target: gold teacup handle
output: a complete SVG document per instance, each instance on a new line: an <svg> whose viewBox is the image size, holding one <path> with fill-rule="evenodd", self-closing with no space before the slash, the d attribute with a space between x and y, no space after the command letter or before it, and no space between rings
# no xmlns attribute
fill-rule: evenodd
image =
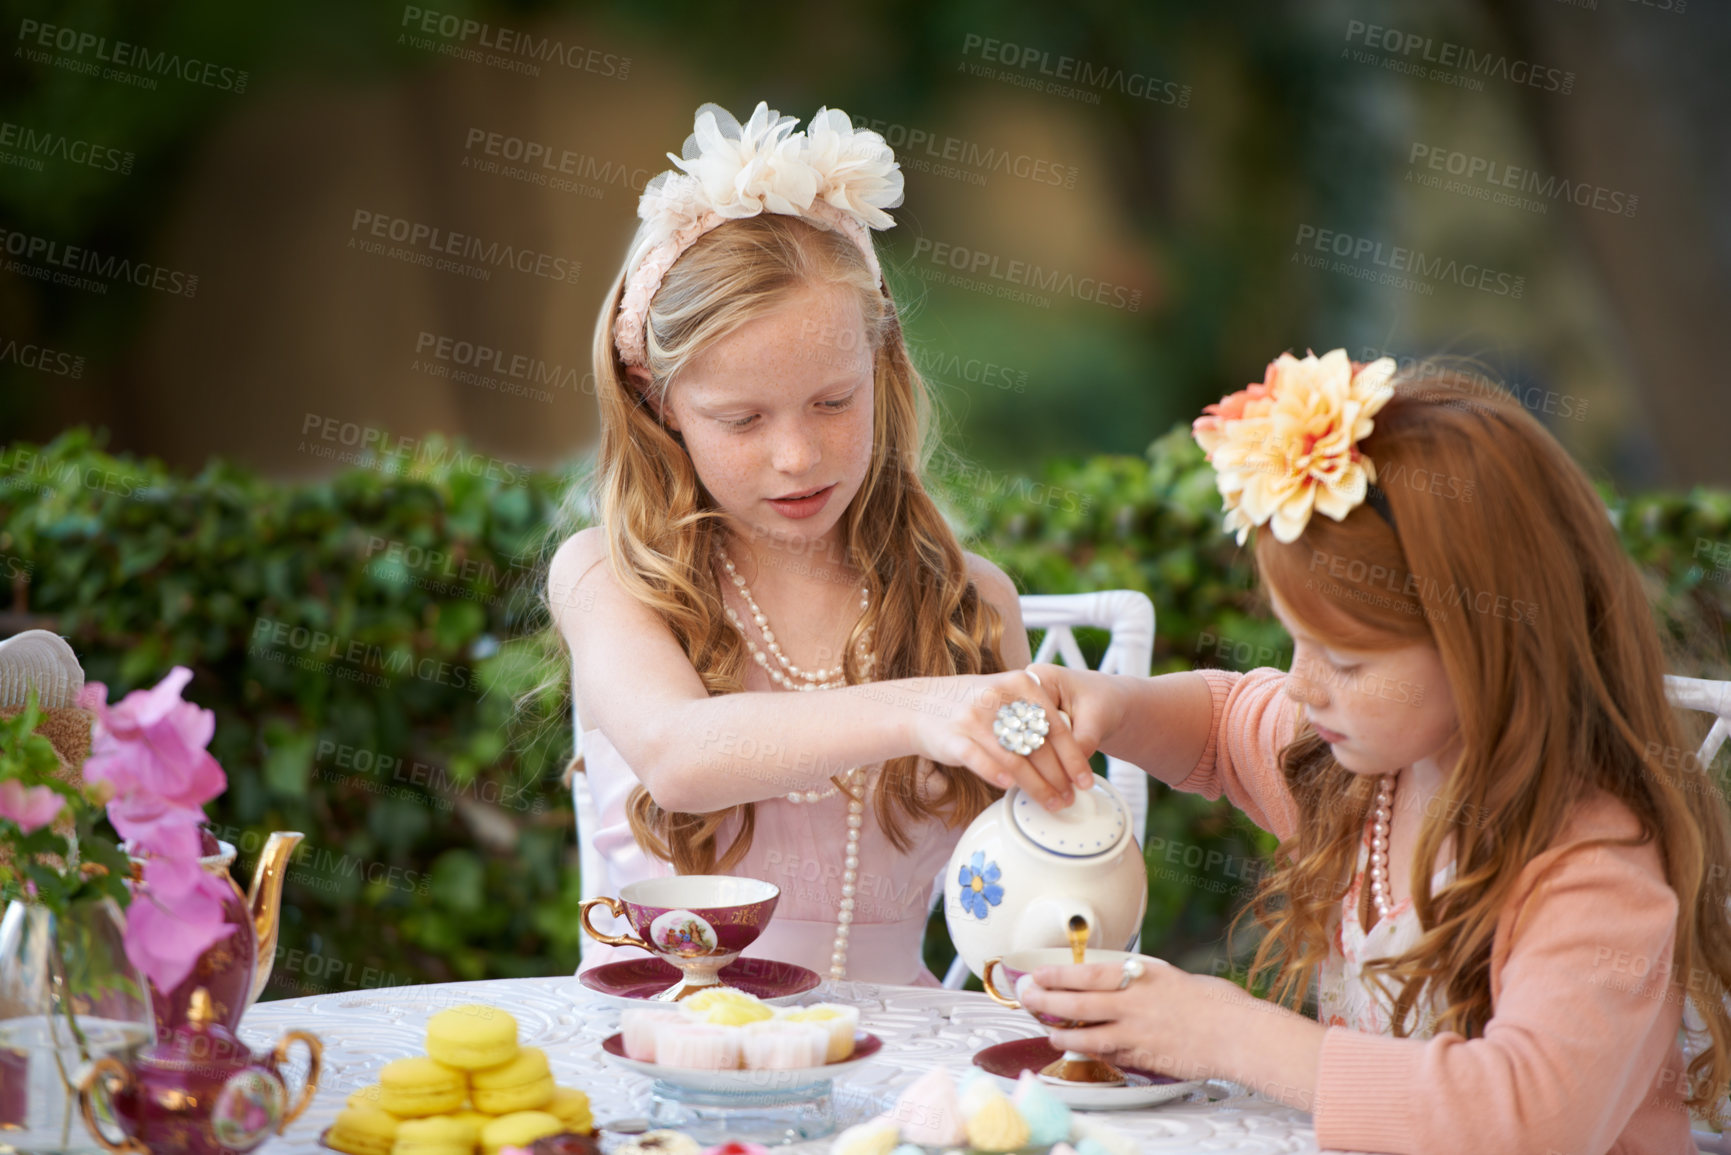
<svg viewBox="0 0 1731 1155"><path fill-rule="evenodd" d="M625 918L623 905L619 900L610 896L601 896L580 902L580 922L583 930L598 942L611 946L633 946L654 953L653 949L641 939L632 934L616 935L606 934L595 929L590 921L592 909L597 905L604 905L615 918Z"/></svg>
<svg viewBox="0 0 1731 1155"><path fill-rule="evenodd" d="M118 1079L121 1089L130 1086L133 1077L128 1067L111 1057L104 1057L94 1063L79 1084L78 1092L81 1115L89 1132L105 1150L126 1155L150 1155L149 1148L137 1139L123 1135L123 1141L118 1144L104 1136L95 1114L94 1094L100 1081L112 1107L112 1093L107 1086L107 1078Z"/></svg>
<svg viewBox="0 0 1731 1155"><path fill-rule="evenodd" d="M294 1106L286 1112L277 1129L279 1135L285 1133L287 1127L304 1112L316 1094L320 1079L322 1063L322 1043L314 1034L300 1030L292 1030L285 1033L274 1048L272 1056L273 1067L277 1070L278 1078L282 1078L281 1069L287 1060L290 1047L297 1041L304 1044L309 1054L309 1068L299 1097Z"/></svg>
<svg viewBox="0 0 1731 1155"><path fill-rule="evenodd" d="M995 986L994 975L1003 960L999 957L995 957L986 961L982 975L982 981L985 991L992 1000L1005 1007L1014 1010L1024 1009L1016 999L1004 997Z"/></svg>

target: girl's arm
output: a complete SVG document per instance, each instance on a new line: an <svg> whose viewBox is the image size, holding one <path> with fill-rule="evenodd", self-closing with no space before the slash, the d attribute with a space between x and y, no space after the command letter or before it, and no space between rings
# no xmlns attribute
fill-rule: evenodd
<svg viewBox="0 0 1731 1155"><path fill-rule="evenodd" d="M554 557L548 582L552 612L572 654L574 691L585 724L603 729L658 805L679 812L704 813L820 786L850 768L911 754L966 768L999 786L1021 785L1043 803L1069 804L1077 785L1093 780L1086 754L1057 719L1055 702L1020 669L997 675L903 680L846 687L814 693L742 693L710 697L684 652L660 618L617 585L606 562L606 542L593 528L568 540ZM1045 705L1053 725L1046 747L1029 759L1005 752L991 737L990 718L1002 704L1019 697ZM1027 661L1027 645L1012 585L985 562L969 562L982 588L1005 616L1005 662Z"/></svg>
<svg viewBox="0 0 1731 1155"><path fill-rule="evenodd" d="M1224 794L1259 826L1284 839L1296 828L1296 810L1279 765L1279 753L1298 730L1299 707L1282 693L1287 676L1278 669L1258 669L1243 674L1209 669L1140 678L1040 665L1035 672L1056 690L1060 705L1069 712L1078 743L1129 762L1173 787L1215 799Z"/></svg>

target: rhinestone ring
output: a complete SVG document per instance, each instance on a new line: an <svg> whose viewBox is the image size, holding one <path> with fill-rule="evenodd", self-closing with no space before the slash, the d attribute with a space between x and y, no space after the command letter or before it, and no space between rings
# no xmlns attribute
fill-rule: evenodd
<svg viewBox="0 0 1731 1155"><path fill-rule="evenodd" d="M1039 749L1045 742L1049 727L1044 708L1038 704L1025 700L1017 700L998 709L993 726L993 732L1000 746L1011 753L1027 756Z"/></svg>
<svg viewBox="0 0 1731 1155"><path fill-rule="evenodd" d="M1127 988L1146 973L1145 967L1141 960L1133 957L1125 960L1122 964L1122 977L1118 989L1122 990Z"/></svg>

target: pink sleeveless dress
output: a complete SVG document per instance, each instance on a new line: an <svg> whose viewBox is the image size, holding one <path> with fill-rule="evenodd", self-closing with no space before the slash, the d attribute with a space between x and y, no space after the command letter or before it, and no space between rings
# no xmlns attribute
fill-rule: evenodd
<svg viewBox="0 0 1731 1155"><path fill-rule="evenodd" d="M814 803L792 803L781 797L757 802L754 839L744 858L728 873L770 881L782 890L771 924L744 955L797 964L828 978L840 899L847 830L848 798L839 792ZM922 948L934 885L963 831L934 819L912 826L910 852L897 851L876 821L874 797L868 789L846 975L850 981L926 986L941 985L922 962ZM625 806L639 780L604 733L597 729L583 733L584 762L598 818L593 842L608 871L592 893L616 895L620 885L673 874L671 865L646 853L632 838ZM603 963L646 957L644 952L630 947L610 948L591 942L579 973ZM738 832L737 818L722 827L717 845L726 848ZM596 927L622 933L628 929L597 911ZM869 785L876 782L875 766L865 776Z"/></svg>

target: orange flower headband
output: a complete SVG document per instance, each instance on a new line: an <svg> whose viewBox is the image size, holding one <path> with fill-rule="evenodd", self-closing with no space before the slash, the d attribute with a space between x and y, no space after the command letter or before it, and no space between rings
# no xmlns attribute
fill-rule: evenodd
<svg viewBox="0 0 1731 1155"><path fill-rule="evenodd" d="M1311 353L1301 360L1285 353L1269 364L1264 380L1208 406L1193 424L1193 435L1214 468L1226 511L1223 528L1243 544L1250 528L1270 523L1277 540L1287 544L1297 539L1315 511L1339 521L1367 498L1393 524L1380 491L1374 491L1375 465L1356 445L1373 431L1373 417L1393 395L1394 360L1385 357L1367 364L1353 363L1343 348L1318 357Z"/></svg>

